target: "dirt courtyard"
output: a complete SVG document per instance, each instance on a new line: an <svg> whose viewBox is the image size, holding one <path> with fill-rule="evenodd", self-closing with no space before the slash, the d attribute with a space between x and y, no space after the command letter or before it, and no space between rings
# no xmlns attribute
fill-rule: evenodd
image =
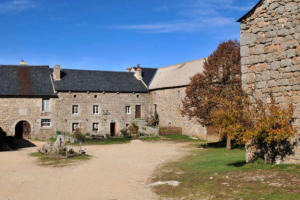
<svg viewBox="0 0 300 200"><path fill-rule="evenodd" d="M158 199L149 186L149 180L156 167L165 162L173 159L177 159L184 154L186 150L183 144L159 142L154 143L138 141L134 141L128 144L96 146L84 146L88 154L92 156L91 160L82 162L69 166L61 168L45 167L37 165L36 160L38 158L30 157L28 154L36 151L37 147L24 149L18 151L8 152L0 152L0 200L147 200ZM43 143L37 143L38 146Z"/></svg>

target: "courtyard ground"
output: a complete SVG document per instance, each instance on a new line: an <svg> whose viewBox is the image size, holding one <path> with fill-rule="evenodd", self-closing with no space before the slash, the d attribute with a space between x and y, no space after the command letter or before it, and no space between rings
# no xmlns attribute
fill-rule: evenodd
<svg viewBox="0 0 300 200"><path fill-rule="evenodd" d="M152 142L132 141L131 143L99 146L85 146L87 153L92 156L90 160L80 162L70 166L64 167L49 167L41 166L37 164L37 158L29 156L29 153L36 152L37 147L22 149L18 151L6 152L0 152L0 200L49 200L65 200L69 199L76 200L145 200L160 199L152 191L148 185L151 180L151 176L156 168L165 162L182 157L187 152L186 144L180 143ZM41 146L42 142L35 142L36 146Z"/></svg>

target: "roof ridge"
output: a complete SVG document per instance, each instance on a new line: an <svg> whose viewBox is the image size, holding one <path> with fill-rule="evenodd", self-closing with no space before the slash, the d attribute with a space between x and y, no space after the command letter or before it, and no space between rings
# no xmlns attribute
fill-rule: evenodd
<svg viewBox="0 0 300 200"><path fill-rule="evenodd" d="M162 67L158 68L159 69L170 68L175 66L176 65L180 65L193 62L207 59L205 58L201 58L203 59L197 59L189 61L179 63L175 64Z"/></svg>
<svg viewBox="0 0 300 200"><path fill-rule="evenodd" d="M0 64L0 67L9 67L22 68L20 67L27 68L49 68L49 65L8 65Z"/></svg>
<svg viewBox="0 0 300 200"><path fill-rule="evenodd" d="M79 71L94 72L103 72L118 73L132 73L134 72L129 72L119 71L115 71L101 70L90 70L78 69L74 69L64 68L60 70L64 71L63 70L75 71Z"/></svg>

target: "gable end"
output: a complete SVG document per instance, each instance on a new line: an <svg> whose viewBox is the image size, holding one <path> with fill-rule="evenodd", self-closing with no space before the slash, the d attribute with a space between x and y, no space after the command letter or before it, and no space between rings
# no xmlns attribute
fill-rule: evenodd
<svg viewBox="0 0 300 200"><path fill-rule="evenodd" d="M252 15L258 7L262 4L264 0L260 0L251 10L238 20L237 21L237 22L241 22L245 19Z"/></svg>

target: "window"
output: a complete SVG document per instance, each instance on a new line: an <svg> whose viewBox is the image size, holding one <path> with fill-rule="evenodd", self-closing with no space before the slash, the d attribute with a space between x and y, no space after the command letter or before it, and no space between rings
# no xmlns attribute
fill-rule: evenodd
<svg viewBox="0 0 300 200"><path fill-rule="evenodd" d="M92 129L94 132L98 132L99 128L99 123L93 123Z"/></svg>
<svg viewBox="0 0 300 200"><path fill-rule="evenodd" d="M77 129L79 128L79 123L72 123L72 132L73 132Z"/></svg>
<svg viewBox="0 0 300 200"><path fill-rule="evenodd" d="M77 105L73 105L72 108L72 113L73 115L78 114L79 106Z"/></svg>
<svg viewBox="0 0 300 200"><path fill-rule="evenodd" d="M41 127L51 127L51 120L49 119L42 119L41 122Z"/></svg>
<svg viewBox="0 0 300 200"><path fill-rule="evenodd" d="M94 105L93 108L93 113L94 115L98 115L99 113L99 106L98 105Z"/></svg>
<svg viewBox="0 0 300 200"><path fill-rule="evenodd" d="M127 115L131 114L131 107L130 106L126 106L125 108L125 112Z"/></svg>
<svg viewBox="0 0 300 200"><path fill-rule="evenodd" d="M42 111L45 112L49 112L50 110L50 99L43 99L42 102Z"/></svg>

